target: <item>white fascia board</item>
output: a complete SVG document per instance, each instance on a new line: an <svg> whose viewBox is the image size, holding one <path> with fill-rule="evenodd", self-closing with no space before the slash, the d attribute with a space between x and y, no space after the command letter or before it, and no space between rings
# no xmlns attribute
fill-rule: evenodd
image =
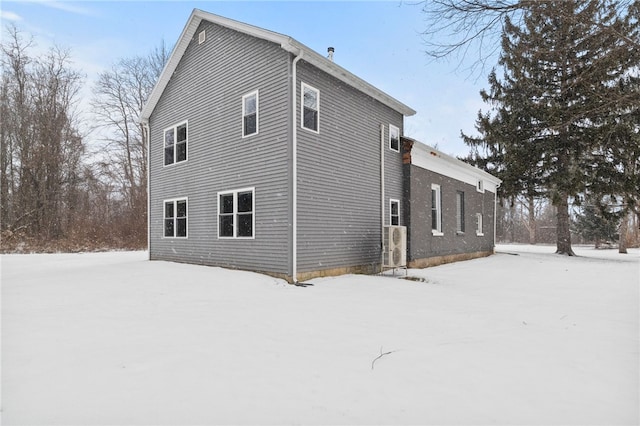
<svg viewBox="0 0 640 426"><path fill-rule="evenodd" d="M480 169L455 158L427 145L415 141L411 153L411 164L430 171L476 186L479 179L483 181L485 190L495 193L500 185L501 180L490 174Z"/></svg>
<svg viewBox="0 0 640 426"><path fill-rule="evenodd" d="M304 53L304 60L351 86L361 91L406 116L413 116L417 112L366 82L345 69L288 36L203 11L198 9L194 9L155 86L141 113L141 122L147 123L155 107L202 20L210 22L262 39L278 44L286 51L298 55Z"/></svg>
<svg viewBox="0 0 640 426"><path fill-rule="evenodd" d="M416 111L360 78L351 73L346 69L295 40L291 39L292 45L296 48L293 53L300 51L304 52L303 60L334 77L375 99L406 116L412 116L416 114Z"/></svg>

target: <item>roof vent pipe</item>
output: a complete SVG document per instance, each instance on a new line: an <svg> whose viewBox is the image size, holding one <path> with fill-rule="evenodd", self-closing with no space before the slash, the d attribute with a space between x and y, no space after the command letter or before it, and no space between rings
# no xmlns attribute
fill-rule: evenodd
<svg viewBox="0 0 640 426"><path fill-rule="evenodd" d="M328 54L327 58L331 61L333 62L333 58L335 49L332 47L328 47Z"/></svg>

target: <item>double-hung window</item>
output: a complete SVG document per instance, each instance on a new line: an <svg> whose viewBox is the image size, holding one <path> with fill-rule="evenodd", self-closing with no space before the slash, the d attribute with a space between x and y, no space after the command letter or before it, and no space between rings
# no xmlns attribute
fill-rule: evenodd
<svg viewBox="0 0 640 426"><path fill-rule="evenodd" d="M392 151L399 152L400 146L400 135L399 128L395 126L390 124L389 127L389 147Z"/></svg>
<svg viewBox="0 0 640 426"><path fill-rule="evenodd" d="M465 206L464 191L456 191L456 229L457 233L465 233Z"/></svg>
<svg viewBox="0 0 640 426"><path fill-rule="evenodd" d="M477 224L476 235L479 236L484 236L483 229L483 217L482 213L478 213L476 214L477 220Z"/></svg>
<svg viewBox="0 0 640 426"><path fill-rule="evenodd" d="M164 166L169 165L187 160L187 122L184 122L164 130Z"/></svg>
<svg viewBox="0 0 640 426"><path fill-rule="evenodd" d="M243 96L242 101L242 106L243 124L242 122L243 131L242 136L244 137L259 133L258 132L258 90Z"/></svg>
<svg viewBox="0 0 640 426"><path fill-rule="evenodd" d="M442 214L441 193L441 189L440 185L432 184L431 189L431 226L433 235L443 235L442 230Z"/></svg>
<svg viewBox="0 0 640 426"><path fill-rule="evenodd" d="M255 223L254 206L254 200L255 188L240 189L242 190L218 192L218 234L219 238L254 238L254 227Z"/></svg>
<svg viewBox="0 0 640 426"><path fill-rule="evenodd" d="M400 204L399 200L390 199L390 225L392 226L396 226L400 225Z"/></svg>
<svg viewBox="0 0 640 426"><path fill-rule="evenodd" d="M166 200L164 202L164 237L173 238L187 238L187 199L185 198L178 199Z"/></svg>
<svg viewBox="0 0 640 426"><path fill-rule="evenodd" d="M319 106L320 94L318 90L302 82L302 99L301 124L303 128L316 132L319 132Z"/></svg>

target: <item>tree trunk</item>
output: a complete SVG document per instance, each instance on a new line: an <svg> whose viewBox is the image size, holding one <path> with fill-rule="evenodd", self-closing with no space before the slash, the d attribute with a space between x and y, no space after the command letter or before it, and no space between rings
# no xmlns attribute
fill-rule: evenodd
<svg viewBox="0 0 640 426"><path fill-rule="evenodd" d="M627 236L628 232L629 214L624 213L620 226L619 235L619 253L623 254L627 254Z"/></svg>
<svg viewBox="0 0 640 426"><path fill-rule="evenodd" d="M570 224L569 215L568 197L566 194L562 194L556 206L557 210L557 225L556 229L557 235L557 249L556 254L559 254L571 256L575 256L571 246Z"/></svg>
<svg viewBox="0 0 640 426"><path fill-rule="evenodd" d="M533 196L528 196L529 213L528 217L529 227L529 244L534 245L536 244L536 229L535 206L535 200Z"/></svg>

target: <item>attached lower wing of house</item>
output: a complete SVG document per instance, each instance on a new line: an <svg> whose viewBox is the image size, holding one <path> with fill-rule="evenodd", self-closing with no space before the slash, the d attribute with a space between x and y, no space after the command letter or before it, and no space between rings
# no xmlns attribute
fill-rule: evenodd
<svg viewBox="0 0 640 426"><path fill-rule="evenodd" d="M290 37L195 9L191 15L140 117L148 135L148 226L149 258L249 270L269 274L296 283L315 277L348 273L373 273L388 267L420 267L492 254L494 246L495 202L500 179L403 135L404 117L416 114L414 110L339 66L329 57L322 56Z"/></svg>

